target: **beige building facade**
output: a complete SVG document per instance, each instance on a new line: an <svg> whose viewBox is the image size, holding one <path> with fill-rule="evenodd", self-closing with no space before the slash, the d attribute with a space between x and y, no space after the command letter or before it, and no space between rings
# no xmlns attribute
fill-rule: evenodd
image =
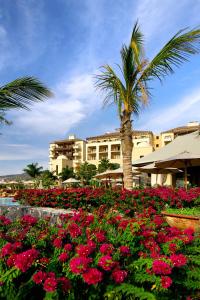
<svg viewBox="0 0 200 300"><path fill-rule="evenodd" d="M66 166L71 167L76 171L82 163L86 161L91 164L98 166L101 160L104 158L108 159L112 163L118 163L122 168L122 155L120 135L119 131L115 131L96 136L89 137L85 140L79 139L74 135L70 135L67 139L55 141L50 143L49 154L49 169L57 175L62 172L62 171ZM134 131L132 136L133 140L132 161L139 159L171 142L177 136L200 130L200 124L197 122L190 122L185 126L174 128L156 135L149 131Z"/></svg>
<svg viewBox="0 0 200 300"><path fill-rule="evenodd" d="M98 166L100 160L104 158L108 159L112 163L117 163L122 167L122 153L120 135L119 131L115 132L102 135L87 138L86 151L86 160L89 163L94 164ZM144 156L150 153L154 150L153 143L153 133L149 131L133 131L133 143L132 160L135 160Z"/></svg>
<svg viewBox="0 0 200 300"><path fill-rule="evenodd" d="M55 141L51 143L50 142L49 155L49 170L57 175L61 173L64 168L68 166L72 168L76 171L80 165L82 163L85 161L86 153L86 143L84 140L78 139L73 135L69 135L68 139Z"/></svg>

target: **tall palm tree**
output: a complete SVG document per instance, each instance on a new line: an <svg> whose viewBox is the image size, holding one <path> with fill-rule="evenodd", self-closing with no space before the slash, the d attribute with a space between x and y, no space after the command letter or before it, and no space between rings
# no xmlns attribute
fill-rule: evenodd
<svg viewBox="0 0 200 300"><path fill-rule="evenodd" d="M11 109L29 109L29 106L34 102L39 102L45 100L45 98L52 96L51 91L37 79L33 77L23 77L15 80L5 85L0 87L0 123L4 123L6 124L11 123L5 119L5 112Z"/></svg>
<svg viewBox="0 0 200 300"><path fill-rule="evenodd" d="M132 189L133 184L132 171L132 150L133 146L132 139L132 115L139 114L140 109L147 104L150 96L150 84L153 79L157 79L162 82L165 76L174 73L174 68L180 66L183 62L187 61L190 55L199 53L200 49L200 30L196 29L187 31L187 29L180 30L171 38L151 61L149 61L144 57L143 40L143 35L139 27L138 22L136 22L134 26L129 46L123 45L121 51L121 65L119 69L121 76L109 65L104 65L99 74L95 76L96 81L95 84L97 88L105 92L104 105L115 103L117 106L121 124L120 125L120 130L122 149L124 178L125 188Z"/></svg>
<svg viewBox="0 0 200 300"><path fill-rule="evenodd" d="M42 166L38 166L38 163L30 163L32 164L28 164L25 169L23 169L24 172L30 176L30 177L35 178L41 174L42 172L43 167Z"/></svg>

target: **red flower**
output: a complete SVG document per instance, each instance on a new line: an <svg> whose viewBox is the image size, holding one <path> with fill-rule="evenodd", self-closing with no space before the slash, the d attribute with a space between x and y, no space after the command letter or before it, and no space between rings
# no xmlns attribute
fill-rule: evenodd
<svg viewBox="0 0 200 300"><path fill-rule="evenodd" d="M71 283L69 279L65 277L59 277L61 278L57 278L57 282L61 283L61 285L63 292L67 292L71 287Z"/></svg>
<svg viewBox="0 0 200 300"><path fill-rule="evenodd" d="M100 252L103 254L109 255L112 254L112 253L114 249L113 245L111 244L102 244L100 248Z"/></svg>
<svg viewBox="0 0 200 300"><path fill-rule="evenodd" d="M2 225L10 225L11 224L11 220L3 215L0 216L0 220L2 223Z"/></svg>
<svg viewBox="0 0 200 300"><path fill-rule="evenodd" d="M124 282L124 281L127 276L127 272L124 270L117 270L112 272L112 277L116 283L120 283Z"/></svg>
<svg viewBox="0 0 200 300"><path fill-rule="evenodd" d="M187 258L182 254L172 254L170 257L170 258L172 262L175 267L180 267L186 265L187 261Z"/></svg>
<svg viewBox="0 0 200 300"><path fill-rule="evenodd" d="M102 271L101 273L98 269L94 268L89 268L82 276L85 282L90 285L93 284L95 285L96 284L102 281L103 277Z"/></svg>
<svg viewBox="0 0 200 300"><path fill-rule="evenodd" d="M44 257L40 259L40 263L46 265L44 264L48 264L50 260L49 258Z"/></svg>
<svg viewBox="0 0 200 300"><path fill-rule="evenodd" d="M113 261L111 256L107 255L102 257L101 257L98 262L98 265L103 269L107 271L110 271L116 264L117 263Z"/></svg>
<svg viewBox="0 0 200 300"><path fill-rule="evenodd" d="M82 232L79 226L75 223L71 223L68 227L69 232L72 238L76 238L82 234Z"/></svg>
<svg viewBox="0 0 200 300"><path fill-rule="evenodd" d="M172 282L171 278L168 276L161 276L161 283L162 287L166 289L171 286Z"/></svg>
<svg viewBox="0 0 200 300"><path fill-rule="evenodd" d="M55 277L54 278L52 277L48 278L44 281L44 283L43 287L46 292L54 292L56 290L57 286L57 281Z"/></svg>
<svg viewBox="0 0 200 300"><path fill-rule="evenodd" d="M46 273L42 271L38 271L38 272L34 274L32 278L33 280L36 284L40 284L46 279L47 275Z"/></svg>
<svg viewBox="0 0 200 300"><path fill-rule="evenodd" d="M26 272L32 265L35 259L38 257L39 253L36 249L32 249L25 251L17 255L16 256L14 262L15 267L19 269L23 272Z"/></svg>
<svg viewBox="0 0 200 300"><path fill-rule="evenodd" d="M60 262L65 262L69 257L69 255L65 252L60 254L58 259L59 259Z"/></svg>
<svg viewBox="0 0 200 300"><path fill-rule="evenodd" d="M62 239L58 238L56 238L53 242L54 247L58 248L62 248Z"/></svg>
<svg viewBox="0 0 200 300"><path fill-rule="evenodd" d="M161 260L155 260L153 263L152 268L154 273L157 274L161 274L166 275L171 274L171 268L169 264Z"/></svg>
<svg viewBox="0 0 200 300"><path fill-rule="evenodd" d="M86 271L88 267L88 265L91 261L91 259L84 257L74 257L76 258L72 258L69 265L70 265L70 268L72 272L76 274L80 274Z"/></svg>
<svg viewBox="0 0 200 300"><path fill-rule="evenodd" d="M174 243L170 243L169 246L170 253L171 251L172 253L176 251L177 249L177 245Z"/></svg>

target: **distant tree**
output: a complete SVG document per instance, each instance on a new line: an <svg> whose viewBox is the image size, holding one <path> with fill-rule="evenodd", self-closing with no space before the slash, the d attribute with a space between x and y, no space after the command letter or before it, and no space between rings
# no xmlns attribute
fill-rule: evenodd
<svg viewBox="0 0 200 300"><path fill-rule="evenodd" d="M102 158L104 159L101 159L99 164L98 167L98 172L100 173L104 172L110 168L110 161L106 158Z"/></svg>
<svg viewBox="0 0 200 300"><path fill-rule="evenodd" d="M120 164L116 163L110 163L109 168L111 170L116 170L116 169L120 168Z"/></svg>
<svg viewBox="0 0 200 300"><path fill-rule="evenodd" d="M32 164L28 164L25 169L23 169L24 172L30 176L30 177L35 178L41 174L42 172L43 167L42 166L38 166L38 163L30 163Z"/></svg>
<svg viewBox="0 0 200 300"><path fill-rule="evenodd" d="M5 124L12 124L5 117L5 112L11 109L24 109L28 110L30 105L35 102L45 101L44 100L52 95L51 91L36 78L32 77L23 77L15 80L5 85L0 87L0 123Z"/></svg>
<svg viewBox="0 0 200 300"><path fill-rule="evenodd" d="M97 169L95 165L91 164L87 163L89 162L84 162L86 163L81 164L77 172L77 177L83 182L87 184L91 179L92 177L96 175L97 171Z"/></svg>
<svg viewBox="0 0 200 300"><path fill-rule="evenodd" d="M103 158L100 162L100 164L98 166L98 173L102 173L110 169L110 170L114 170L119 168L120 166L119 164L115 163L110 163L110 162L107 158Z"/></svg>
<svg viewBox="0 0 200 300"><path fill-rule="evenodd" d="M41 172L41 173L37 178L36 182L37 186L39 186L41 181L43 187L46 188L48 188L54 185L55 185L55 181L57 178L53 173L48 170L45 170Z"/></svg>
<svg viewBox="0 0 200 300"><path fill-rule="evenodd" d="M64 168L63 169L61 173L59 173L59 177L60 175L63 181L68 179L72 177L76 177L75 176L73 169L74 168L71 168L67 166Z"/></svg>

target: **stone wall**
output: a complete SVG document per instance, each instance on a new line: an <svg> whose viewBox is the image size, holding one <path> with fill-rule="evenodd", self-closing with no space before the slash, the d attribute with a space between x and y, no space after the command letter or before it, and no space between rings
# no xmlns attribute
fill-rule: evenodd
<svg viewBox="0 0 200 300"><path fill-rule="evenodd" d="M59 209L44 207L39 207L25 206L19 205L21 206L5 206L1 205L0 208L0 214L6 214L6 216L12 220L14 220L23 216L27 214L29 214L36 217L40 219L41 218L49 217L50 219L50 223L56 223L60 224L61 222L59 218L60 215L68 213L69 214L74 214L75 211L63 209Z"/></svg>

